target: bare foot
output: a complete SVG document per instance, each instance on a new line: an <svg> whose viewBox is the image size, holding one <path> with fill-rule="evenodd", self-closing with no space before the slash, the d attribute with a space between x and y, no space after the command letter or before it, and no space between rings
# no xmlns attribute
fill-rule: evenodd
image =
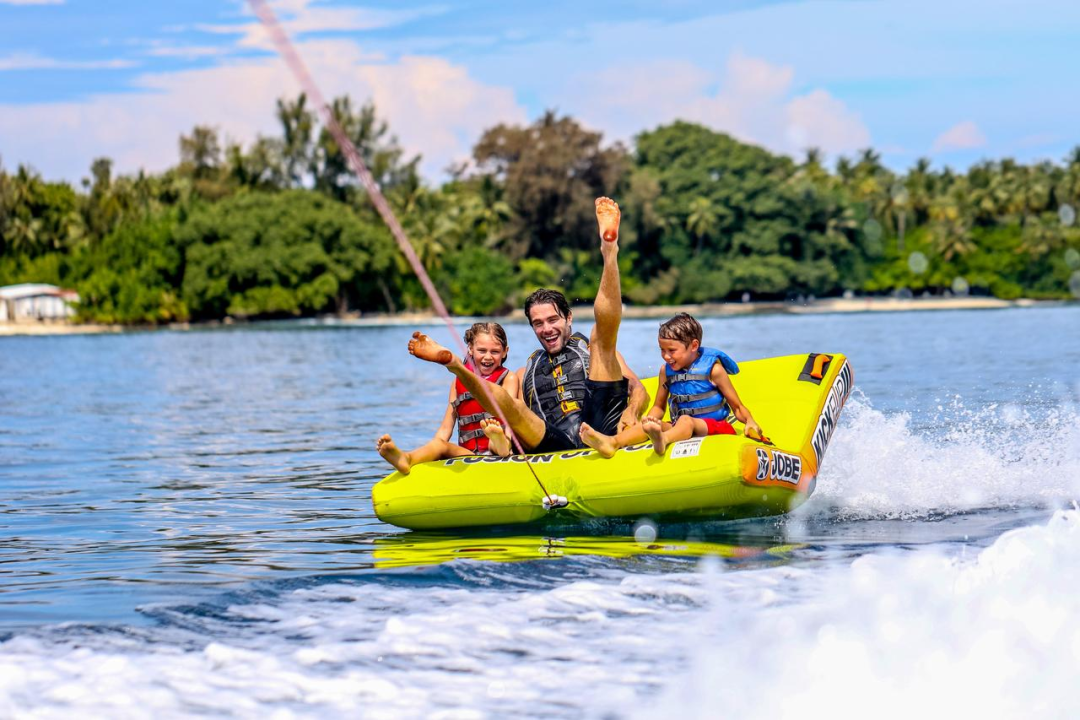
<svg viewBox="0 0 1080 720"><path fill-rule="evenodd" d="M499 420L494 418L481 420L480 425L485 435L489 441L489 448L497 455L501 457L508 457L511 453L510 442Z"/></svg>
<svg viewBox="0 0 1080 720"><path fill-rule="evenodd" d="M592 428L586 423L582 423L579 430L579 436L584 443L598 452L603 457L611 459L618 449L615 444L613 437L598 432Z"/></svg>
<svg viewBox="0 0 1080 720"><path fill-rule="evenodd" d="M452 352L434 341L428 336L418 331L413 333L412 339L408 342L408 352L418 358L443 365L447 365L452 361L453 356Z"/></svg>
<svg viewBox="0 0 1080 720"><path fill-rule="evenodd" d="M606 196L595 199L595 208L601 239L607 242L616 242L618 239L621 214L617 203Z"/></svg>
<svg viewBox="0 0 1080 720"><path fill-rule="evenodd" d="M665 452L667 443L663 436L662 426L661 422L651 417L646 417L642 419L642 429L651 441L655 452L662 456Z"/></svg>
<svg viewBox="0 0 1080 720"><path fill-rule="evenodd" d="M389 434L385 434L378 439L377 444L377 449L378 453L401 473L405 475L409 474L411 467L411 461L408 453L404 453L396 447Z"/></svg>

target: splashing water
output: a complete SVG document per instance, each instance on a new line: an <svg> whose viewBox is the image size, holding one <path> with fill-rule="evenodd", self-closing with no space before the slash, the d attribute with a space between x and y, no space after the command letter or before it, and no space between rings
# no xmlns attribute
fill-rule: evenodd
<svg viewBox="0 0 1080 720"><path fill-rule="evenodd" d="M842 519L902 518L918 519L988 507L1039 505L1057 507L1080 495L1080 420L1072 404L1055 406L1038 416L1031 409L990 405L971 412L956 398L950 406L941 406L932 426L939 429L931 433L917 433L908 414L887 415L874 409L868 400L855 394L844 409L843 426L828 453L809 512L836 513Z"/></svg>

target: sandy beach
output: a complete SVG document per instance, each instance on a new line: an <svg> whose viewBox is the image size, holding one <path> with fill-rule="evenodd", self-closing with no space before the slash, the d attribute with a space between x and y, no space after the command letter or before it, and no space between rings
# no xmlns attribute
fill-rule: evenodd
<svg viewBox="0 0 1080 720"><path fill-rule="evenodd" d="M79 324L62 322L20 322L14 323L0 322L0 336L51 335L72 335L110 333L122 332L125 328L118 325Z"/></svg>
<svg viewBox="0 0 1080 720"><path fill-rule="evenodd" d="M1049 301L1025 299L1005 300L988 297L965 297L961 298L838 298L807 300L802 302L740 302L663 306L625 306L624 318L665 318L679 312L687 312L698 317L711 317L756 314L808 314L1001 309L1035 307L1049 307L1072 304L1067 301ZM17 323L0 323L0 336L97 334L153 329L147 326L127 327L116 325L81 324L54 322L21 322ZM359 315L347 317L327 316L299 321L320 325L374 326L400 326L429 324L437 317L428 311L405 313ZM187 324L179 323L161 327L163 329L182 330L243 325L248 323L227 319L223 322ZM588 321L592 316L591 304L573 307L574 317ZM503 320L515 321L521 319L514 313ZM255 321L249 324L273 323L282 321Z"/></svg>
<svg viewBox="0 0 1080 720"><path fill-rule="evenodd" d="M667 318L679 312L687 312L697 317L715 317L754 314L809 314L962 310L982 310L1034 307L1052 307L1073 303L1055 300L1050 301L1029 299L1005 300L989 297L935 298L859 298L835 298L808 300L801 302L741 302L643 306L624 306L624 318L635 319ZM431 313L400 313L391 315L374 314L347 318L329 317L314 321L322 324L371 325L408 325L429 323L437 318ZM592 305L579 305L572 308L575 319L590 320L592 316ZM525 321L518 312L501 318L502 322Z"/></svg>

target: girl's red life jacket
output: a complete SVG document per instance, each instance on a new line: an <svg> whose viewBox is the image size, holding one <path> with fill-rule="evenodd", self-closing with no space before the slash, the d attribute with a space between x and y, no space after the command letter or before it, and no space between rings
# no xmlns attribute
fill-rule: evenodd
<svg viewBox="0 0 1080 720"><path fill-rule="evenodd" d="M486 454L489 450L489 442L480 425L481 420L495 417L484 411L480 403L466 389L461 380L457 378L455 382L456 398L452 404L457 417L458 433L458 444L476 454ZM510 371L504 366L485 379L489 382L501 385ZM466 367L470 370L475 372L475 368L471 361L466 361Z"/></svg>

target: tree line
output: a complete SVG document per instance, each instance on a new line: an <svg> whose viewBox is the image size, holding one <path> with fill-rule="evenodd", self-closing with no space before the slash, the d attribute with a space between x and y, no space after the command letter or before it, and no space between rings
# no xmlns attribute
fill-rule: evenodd
<svg viewBox="0 0 1080 720"><path fill-rule="evenodd" d="M370 102L358 107L346 96L334 100L330 110L357 147L399 217L421 260L456 314L495 314L512 309L523 294L541 286L559 287L576 301L592 300L600 277L592 199L602 194L616 197L624 210L621 259L626 300L641 305L866 293L978 293L1003 297L1063 298L1080 292L1080 147L1061 162L983 161L963 173L933 167L925 158L900 175L886 168L871 148L828 169L815 149L799 162L692 123L676 122L639 134L630 149L551 111L528 126L497 125L482 133L469 163L449 169L447 181L436 187L421 181L417 156L408 156ZM179 140L179 163L162 173L114 176L109 158L96 159L80 187L44 179L25 165L8 173L0 163L0 285L39 281L75 288L81 296L81 320L132 324L424 309L428 300L345 162L341 149L303 96L276 103L279 134L243 144L224 141L212 126L198 126Z"/></svg>

